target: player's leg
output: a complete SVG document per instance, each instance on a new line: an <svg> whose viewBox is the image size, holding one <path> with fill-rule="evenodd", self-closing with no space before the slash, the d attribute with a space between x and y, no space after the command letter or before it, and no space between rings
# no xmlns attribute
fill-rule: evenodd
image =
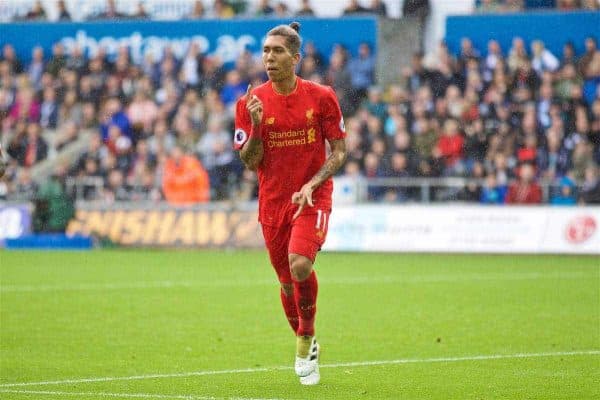
<svg viewBox="0 0 600 400"><path fill-rule="evenodd" d="M292 330L296 333L299 326L299 319L294 296L293 283L289 266L289 262L287 252L290 234L290 227L272 227L263 225L262 229L271 263L277 275L281 285L280 294L281 302L287 319Z"/></svg>
<svg viewBox="0 0 600 400"><path fill-rule="evenodd" d="M297 344L296 373L301 376L301 384L317 384L320 378L318 366L319 347L314 337L315 333L314 329L318 289L318 282L313 266L316 255L323 244L326 236L327 230L328 211L316 210L317 214L302 215L294 221L290 238L289 251L289 259L292 278L294 285L294 293L299 316L299 327L297 333Z"/></svg>

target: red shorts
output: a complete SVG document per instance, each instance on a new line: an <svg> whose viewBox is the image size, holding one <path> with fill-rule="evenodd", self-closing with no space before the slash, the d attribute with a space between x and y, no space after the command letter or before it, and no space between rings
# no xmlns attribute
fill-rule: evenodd
<svg viewBox="0 0 600 400"><path fill-rule="evenodd" d="M327 234L330 211L316 210L316 214L303 214L296 218L291 224L280 226L272 226L262 225L263 234L271 262L278 276L280 282L286 284L292 283L291 272L290 273L288 254L296 254L304 256L308 258L314 263L317 253L324 243Z"/></svg>

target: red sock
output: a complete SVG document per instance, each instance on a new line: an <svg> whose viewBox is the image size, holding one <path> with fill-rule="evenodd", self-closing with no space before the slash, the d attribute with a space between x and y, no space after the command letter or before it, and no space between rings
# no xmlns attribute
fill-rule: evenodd
<svg viewBox="0 0 600 400"><path fill-rule="evenodd" d="M294 295L299 317L299 326L297 332L298 336L314 336L314 323L316 311L316 303L318 288L318 284L315 271L313 270L308 278L302 282L294 281Z"/></svg>
<svg viewBox="0 0 600 400"><path fill-rule="evenodd" d="M295 299L293 294L286 296L285 292L281 288L280 293L281 301L288 321L293 331L297 332L299 325L299 319Z"/></svg>

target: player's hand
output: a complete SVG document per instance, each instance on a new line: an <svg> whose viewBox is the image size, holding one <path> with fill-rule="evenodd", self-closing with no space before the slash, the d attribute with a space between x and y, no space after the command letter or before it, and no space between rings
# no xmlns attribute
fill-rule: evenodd
<svg viewBox="0 0 600 400"><path fill-rule="evenodd" d="M293 193L291 200L293 204L297 204L299 206L296 212L293 216L292 220L295 220L301 213L304 208L307 204L311 207L314 206L312 197L313 187L308 183L301 188L299 192Z"/></svg>
<svg viewBox="0 0 600 400"><path fill-rule="evenodd" d="M252 124L256 126L260 125L263 115L263 105L259 98L251 93L251 84L249 84L247 89L246 96L246 107L251 116Z"/></svg>

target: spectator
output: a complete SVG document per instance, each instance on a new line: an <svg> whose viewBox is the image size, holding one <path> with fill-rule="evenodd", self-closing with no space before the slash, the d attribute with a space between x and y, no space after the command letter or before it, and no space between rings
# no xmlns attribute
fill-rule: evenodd
<svg viewBox="0 0 600 400"><path fill-rule="evenodd" d="M103 192L102 197L103 201L109 204L116 202L126 201L130 200L130 189L125 183L124 177L122 171L118 169L111 169L108 173Z"/></svg>
<svg viewBox="0 0 600 400"><path fill-rule="evenodd" d="M221 99L225 105L227 107L231 106L241 96L245 93L247 88L248 82L242 81L240 74L237 70L232 70L227 73L226 77L226 81L224 86L221 92Z"/></svg>
<svg viewBox="0 0 600 400"><path fill-rule="evenodd" d="M348 5L343 11L343 15L346 16L356 14L366 13L370 11L359 4L358 0L349 0L349 4Z"/></svg>
<svg viewBox="0 0 600 400"><path fill-rule="evenodd" d="M600 10L600 2L597 1L599 0L582 0L582 9L587 10Z"/></svg>
<svg viewBox="0 0 600 400"><path fill-rule="evenodd" d="M91 18L94 19L113 19L113 20L125 18L125 15L118 11L115 2L115 0L106 0L106 5L104 11L98 14L94 17Z"/></svg>
<svg viewBox="0 0 600 400"><path fill-rule="evenodd" d="M524 67L524 64L529 63L529 60L525 44L521 37L515 37L512 41L512 46L509 51L508 56L508 61L507 61L509 69L514 72Z"/></svg>
<svg viewBox="0 0 600 400"><path fill-rule="evenodd" d="M15 123L20 121L27 122L38 122L40 118L40 105L35 98L33 90L26 88L18 91L16 95L16 99L11 108L5 123L7 128L13 127Z"/></svg>
<svg viewBox="0 0 600 400"><path fill-rule="evenodd" d="M194 3L192 11L189 17L191 19L201 19L205 17L206 15L206 11L203 3L202 0L195 0Z"/></svg>
<svg viewBox="0 0 600 400"><path fill-rule="evenodd" d="M113 97L106 100L103 109L100 126L100 131L104 142L109 141L109 130L110 126L117 126L120 130L121 134L125 136L131 140L133 136L131 128L131 124L129 119L125 112L121 108L121 103L118 98Z"/></svg>
<svg viewBox="0 0 600 400"><path fill-rule="evenodd" d="M59 166L49 179L42 184L38 192L34 203L35 207L32 217L32 224L35 232L64 232L69 222L75 215L75 209L74 204L71 198L66 192L65 188L66 170L63 166Z"/></svg>
<svg viewBox="0 0 600 400"><path fill-rule="evenodd" d="M42 47L36 46L32 51L32 60L29 65L27 69L27 73L30 81L34 88L39 89L42 75L45 70L44 53Z"/></svg>
<svg viewBox="0 0 600 400"><path fill-rule="evenodd" d="M62 126L57 138L56 139L54 145L57 151L61 151L64 147L72 143L76 142L79 137L79 126L75 122L69 121Z"/></svg>
<svg viewBox="0 0 600 400"><path fill-rule="evenodd" d="M371 53L371 47L366 43L360 43L358 50L358 56L351 59L348 65L348 71L351 77L351 83L353 87L356 98L355 102L359 102L366 97L367 89L375 83L375 58Z"/></svg>
<svg viewBox="0 0 600 400"><path fill-rule="evenodd" d="M65 1L63 0L58 0L57 2L58 20L61 21L69 21L71 20L71 16L69 12L66 7Z"/></svg>
<svg viewBox="0 0 600 400"><path fill-rule="evenodd" d="M576 0L557 0L557 6L558 10L565 11L573 11L577 9L578 7L578 1Z"/></svg>
<svg viewBox="0 0 600 400"><path fill-rule="evenodd" d="M464 139L459 130L459 125L457 121L452 119L449 119L444 122L442 136L440 137L434 150L434 155L442 160L445 166L444 171L444 175L449 176L453 176L462 174L464 170L463 158L464 150Z"/></svg>
<svg viewBox="0 0 600 400"><path fill-rule="evenodd" d="M222 19L230 19L235 16L235 12L232 7L227 4L224 0L214 0L213 6L211 10L207 13L207 17L211 18Z"/></svg>
<svg viewBox="0 0 600 400"><path fill-rule="evenodd" d="M585 178L582 185L581 189L579 193L579 202L583 204L600 204L600 178L598 172L598 167L595 165L587 165L585 172Z"/></svg>
<svg viewBox="0 0 600 400"><path fill-rule="evenodd" d="M193 88L198 89L200 85L200 76L202 72L202 66L203 62L201 53L197 42L192 42L189 46L186 54L182 62L181 71L183 83L189 88Z"/></svg>
<svg viewBox="0 0 600 400"><path fill-rule="evenodd" d="M590 63L588 63L584 73L583 95L586 103L591 105L596 99L600 98L600 52L596 52ZM580 89L576 87L572 89Z"/></svg>
<svg viewBox="0 0 600 400"><path fill-rule="evenodd" d="M562 58L560 61L561 65L561 67L563 67L568 64L571 64L576 65L577 61L575 48L573 42L569 41L563 45Z"/></svg>
<svg viewBox="0 0 600 400"><path fill-rule="evenodd" d="M132 16L133 19L141 20L145 20L150 19L150 16L145 9L145 7L143 1L138 1L135 12Z"/></svg>
<svg viewBox="0 0 600 400"><path fill-rule="evenodd" d="M211 198L219 200L226 199L228 194L228 185L232 175L236 173L234 163L235 159L231 134L224 129L220 120L209 120L208 130L202 136L197 145L197 150L201 157L203 167L207 170L209 176L213 194Z"/></svg>
<svg viewBox="0 0 600 400"><path fill-rule="evenodd" d="M191 156L185 155L181 147L177 146L173 149L164 167L164 173L162 187L167 201L172 204L179 205L190 204L209 201L210 196L210 184L208 175L198 160Z"/></svg>
<svg viewBox="0 0 600 400"><path fill-rule="evenodd" d="M532 65L533 69L537 72L538 76L542 76L543 72L546 71L554 72L559 68L560 62L550 51L546 49L543 42L539 40L534 40L531 45L532 53Z"/></svg>
<svg viewBox="0 0 600 400"><path fill-rule="evenodd" d="M43 99L42 103L40 107L40 123L43 128L50 129L54 129L57 127L58 119L58 113L59 109L56 97L56 93L55 89L51 87L46 87L43 92Z"/></svg>
<svg viewBox="0 0 600 400"><path fill-rule="evenodd" d="M503 11L503 5L501 0L481 0L477 6L477 10L482 13L497 13Z"/></svg>
<svg viewBox="0 0 600 400"><path fill-rule="evenodd" d="M387 7L384 1L380 0L372 0L369 9L369 11L380 17L387 17Z"/></svg>
<svg viewBox="0 0 600 400"><path fill-rule="evenodd" d="M575 205L577 199L575 190L576 186L572 179L566 176L559 180L558 185L558 192L553 194L550 200L550 204L554 205L567 206Z"/></svg>
<svg viewBox="0 0 600 400"><path fill-rule="evenodd" d="M146 134L140 136L144 136L152 131L152 127L158 113L158 108L154 102L150 98L148 94L144 90L140 89L136 93L132 101L127 109L127 117L130 123Z"/></svg>
<svg viewBox="0 0 600 400"><path fill-rule="evenodd" d="M36 197L38 190L38 185L33 181L30 168L27 167L18 169L17 177L17 181L13 191L12 192L9 197L10 200L15 201L24 201L28 202L33 201Z"/></svg>
<svg viewBox="0 0 600 400"><path fill-rule="evenodd" d="M506 201L507 204L540 204L542 200L542 194L541 187L535 182L534 167L529 164L522 164L519 170L519 180L509 186Z"/></svg>
<svg viewBox="0 0 600 400"><path fill-rule="evenodd" d="M289 10L287 4L282 1L280 1L275 4L274 11L271 15L272 15L278 18L287 18L291 16L292 15Z"/></svg>
<svg viewBox="0 0 600 400"><path fill-rule="evenodd" d="M404 0L402 7L402 15L405 17L416 17L423 21L429 15L430 11L430 7L429 0Z"/></svg>
<svg viewBox="0 0 600 400"><path fill-rule="evenodd" d="M296 13L296 16L314 16L315 14L310 4L310 0L302 0L300 1L301 5L299 9Z"/></svg>
<svg viewBox="0 0 600 400"><path fill-rule="evenodd" d="M488 173L485 179L485 182L481 190L480 202L483 204L503 204L505 200L507 189L507 187L503 185L498 185L495 173Z"/></svg>
<svg viewBox="0 0 600 400"><path fill-rule="evenodd" d="M274 9L270 4L270 0L260 0L258 3L255 14L255 16L269 16L273 14L275 10Z"/></svg>
<svg viewBox="0 0 600 400"><path fill-rule="evenodd" d="M0 58L0 62L5 62L9 67L9 72L16 75L23 73L23 66L16 54L14 47L10 44L6 43L3 47L2 54Z"/></svg>
<svg viewBox="0 0 600 400"><path fill-rule="evenodd" d="M31 10L26 14L25 19L32 21L46 21L47 19L47 15L45 10L42 5L41 0L36 0L33 5Z"/></svg>

